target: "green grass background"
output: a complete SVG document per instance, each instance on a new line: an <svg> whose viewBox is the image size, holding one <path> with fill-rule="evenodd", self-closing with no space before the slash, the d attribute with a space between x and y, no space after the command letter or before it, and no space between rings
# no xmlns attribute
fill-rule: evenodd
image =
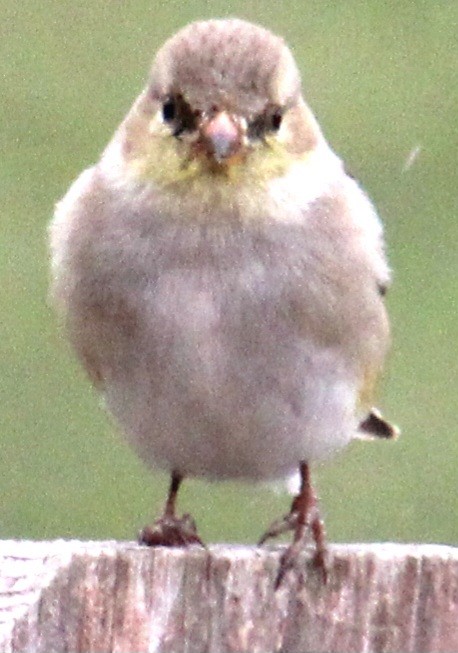
<svg viewBox="0 0 458 653"><path fill-rule="evenodd" d="M457 250L458 53L457 42L458 3L454 0L342 1L319 0L272 2L250 0L226 2L90 2L51 0L17 2L1 0L0 47L0 197L1 201L0 310L0 538L129 538L160 510L165 494L166 475L148 472L132 454L106 415L59 333L54 315L47 304L47 261L46 228L56 202L83 168L94 162L142 86L153 54L165 38L192 19L232 14L262 23L287 38L302 70L306 95L332 144L363 183L377 205L385 223L395 282L388 299L395 340L380 398L385 413L402 427L403 435L397 443L354 443L340 457L314 470L330 539L342 541L378 540L456 542L458 536L457 499ZM263 487L230 483L210 485L191 480L184 486L180 505L195 515L205 540L252 542L289 505L289 498ZM414 147L422 148L412 167L404 172L405 161Z"/></svg>

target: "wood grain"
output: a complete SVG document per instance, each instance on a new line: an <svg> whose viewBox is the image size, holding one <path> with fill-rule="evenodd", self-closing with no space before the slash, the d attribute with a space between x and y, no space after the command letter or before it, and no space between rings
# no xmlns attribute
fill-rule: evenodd
<svg viewBox="0 0 458 653"><path fill-rule="evenodd" d="M299 569L288 574L283 585L275 593L274 584L281 548L260 548L222 545L184 550L148 549L132 543L63 541L44 542L4 541L0 543L0 652L133 652L280 652L284 653L329 652L451 653L458 650L458 549L446 546L386 544L335 545L330 548L330 582L324 587L311 565L306 551Z"/></svg>

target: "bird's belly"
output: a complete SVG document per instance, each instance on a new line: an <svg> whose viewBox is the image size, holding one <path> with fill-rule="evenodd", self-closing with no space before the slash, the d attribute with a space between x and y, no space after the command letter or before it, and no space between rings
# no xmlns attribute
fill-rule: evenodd
<svg viewBox="0 0 458 653"><path fill-rule="evenodd" d="M349 442L357 427L356 407L360 381L360 345L367 341L365 330L355 332L352 311L369 323L365 296L358 283L351 284L339 275L322 275L322 252L314 250L304 226L269 224L261 229L235 228L208 229L151 223L149 234L142 222L135 237L118 243L119 251L108 260L105 247L81 282L83 301L95 305L85 313L77 306L78 324L74 325L81 343L79 349L102 380L106 403L121 425L133 447L148 464L190 475L224 478L241 477L256 479L282 477L295 469L301 460L311 461L325 457Z"/></svg>
<svg viewBox="0 0 458 653"><path fill-rule="evenodd" d="M162 294L156 290L154 302L146 316L141 338L125 341L125 363L120 374L113 374L106 384L105 393L108 406L122 424L130 442L147 464L193 476L226 478L269 479L285 476L296 469L299 461L321 459L346 444L354 432L355 385L333 351L306 341L291 333L282 319L257 302L228 303L214 300L214 294L201 290L192 294L191 302L187 293L178 293L178 304L170 303L170 293Z"/></svg>

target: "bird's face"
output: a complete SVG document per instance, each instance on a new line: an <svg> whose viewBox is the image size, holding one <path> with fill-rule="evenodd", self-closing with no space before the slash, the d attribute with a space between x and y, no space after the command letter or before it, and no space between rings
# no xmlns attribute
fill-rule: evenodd
<svg viewBox="0 0 458 653"><path fill-rule="evenodd" d="M216 20L192 24L167 41L155 59L149 84L126 119L123 134L124 153L134 174L163 186L198 186L241 184L258 186L273 177L283 174L292 161L307 155L317 143L318 128L315 121L301 98L299 74L291 54L282 40L262 28L237 20Z"/></svg>

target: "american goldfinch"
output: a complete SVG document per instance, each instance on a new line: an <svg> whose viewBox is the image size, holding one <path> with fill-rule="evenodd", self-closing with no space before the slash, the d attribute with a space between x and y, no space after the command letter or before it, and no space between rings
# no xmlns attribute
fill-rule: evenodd
<svg viewBox="0 0 458 653"><path fill-rule="evenodd" d="M176 514L176 496L183 478L270 480L300 472L301 486L288 514L269 528L261 541L291 528L294 540L282 556L276 585L295 561L309 532L315 541L315 562L326 578L324 535L308 466L340 449L357 436L393 437L395 429L372 407L375 389L389 344L389 324L383 298L390 281L381 225L369 199L330 148L301 93L300 75L285 41L260 27L238 19L198 21L181 30L158 51L147 83L95 166L83 172L58 204L50 230L52 258L52 295L77 355L134 449L149 466L169 470L172 479L163 516L141 532L140 540L147 544L185 545L200 540L192 517Z"/></svg>

